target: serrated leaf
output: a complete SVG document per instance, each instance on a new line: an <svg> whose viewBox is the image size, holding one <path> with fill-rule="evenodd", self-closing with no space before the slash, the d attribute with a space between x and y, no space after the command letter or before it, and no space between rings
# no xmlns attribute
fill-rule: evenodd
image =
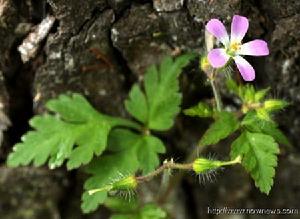
<svg viewBox="0 0 300 219"><path fill-rule="evenodd" d="M143 172L143 174L146 174L154 170L159 164L160 163L158 155L159 154L165 153L165 147L161 140L153 136L144 136L138 141L136 146L138 151L137 152L138 159L140 163L140 166Z"/></svg>
<svg viewBox="0 0 300 219"><path fill-rule="evenodd" d="M234 132L239 128L239 123L235 115L234 114L229 112L224 111L216 114L215 121L211 124L209 128L204 134L201 139L199 143L199 146L203 146L216 144L217 143L221 140L227 137Z"/></svg>
<svg viewBox="0 0 300 219"><path fill-rule="evenodd" d="M150 129L161 131L168 130L173 125L175 116L180 112L180 107L182 96L179 91L179 84L178 77L183 68L184 68L195 55L183 55L173 60L173 59L169 57L165 58L159 66L151 66L147 71L144 78L144 86L145 94L142 93L141 89L135 86L131 90L129 98L125 104L128 111L133 117L142 122Z"/></svg>
<svg viewBox="0 0 300 219"><path fill-rule="evenodd" d="M66 121L73 122L85 122L91 120L96 117L100 115L99 114L82 95L78 94L73 94L71 95L61 95L54 99L49 100L46 104L47 109L58 114L60 116Z"/></svg>
<svg viewBox="0 0 300 219"><path fill-rule="evenodd" d="M266 134L272 136L278 143L283 144L288 146L292 146L290 142L283 132L280 130L275 122L265 120L261 119L257 116L255 112L251 111L252 112L247 113L242 122L241 121L241 125L251 132L254 132Z"/></svg>
<svg viewBox="0 0 300 219"><path fill-rule="evenodd" d="M157 130L167 130L172 126L174 122L174 118L180 111L180 107L182 95L179 92L179 84L178 77L181 72L182 68L186 66L195 55L183 55L173 60L169 57L164 59L160 65L158 69L154 66L148 70L145 76L145 82L144 82L146 94L148 102L149 110L148 125L150 129Z"/></svg>
<svg viewBox="0 0 300 219"><path fill-rule="evenodd" d="M117 128L112 131L109 136L109 142L107 150L111 151L116 152L128 149L129 148L136 144L140 139L141 137L142 136L127 129L125 129Z"/></svg>
<svg viewBox="0 0 300 219"><path fill-rule="evenodd" d="M139 121L143 123L146 123L148 118L148 107L146 98L144 94L141 90L138 85L134 85L131 90L129 94L129 99L125 101L125 106L128 112L135 118Z"/></svg>
<svg viewBox="0 0 300 219"><path fill-rule="evenodd" d="M110 142L107 150L116 151L122 151L127 149L131 147L135 150L137 158L140 164L140 168L143 172L144 175L154 170L159 164L159 154L165 153L165 147L162 141L158 138L154 136L150 135L143 135L137 134L129 130L123 129L116 129L111 132L110 138Z"/></svg>
<svg viewBox="0 0 300 219"><path fill-rule="evenodd" d="M14 151L9 156L7 162L8 166L14 167L22 165L28 165L31 161L35 166L39 166L45 163L50 156L51 163L49 162L50 168L53 165L61 165L64 159L70 156L75 140L70 136L74 136L78 134L78 130L76 128L73 124L67 124L61 121L57 118L49 115L45 115L43 116L36 116L30 121L30 125L36 129L36 131L31 131L26 134L22 137L22 143L19 143L14 146ZM64 129L64 132L60 131Z"/></svg>
<svg viewBox="0 0 300 219"><path fill-rule="evenodd" d="M15 145L14 150L8 157L7 164L12 167L27 165L32 162L36 166L40 166L48 161L50 168L54 168L62 165L64 160L68 159L67 165L68 169L76 168L83 164L87 164L92 159L94 155L100 155L106 149L108 134L113 127L127 125L133 127L135 124L122 119L106 116L93 109L93 108L84 97L78 94L74 94L70 96L66 95L60 95L57 99L51 100L47 103L47 107L55 113L55 115L36 116L30 120L30 124L34 131L27 132L22 138L22 142Z"/></svg>
<svg viewBox="0 0 300 219"><path fill-rule="evenodd" d="M260 133L252 133L245 130L232 144L231 154L231 158L233 159L240 155L242 156L242 164L252 177L254 179L256 187L260 188L260 191L264 193L269 194L270 191L273 184L273 179L275 175L275 168L277 165L277 154L279 153L279 149L278 145L275 141L271 136Z"/></svg>
<svg viewBox="0 0 300 219"><path fill-rule="evenodd" d="M126 176L132 174L139 169L141 169L145 175L150 171L154 170L159 164L159 160L158 153L165 153L165 148L162 142L157 138L153 136L141 135L135 133L129 130L123 129L114 129L110 135L108 150L112 152L111 154L102 156L98 158L88 165L87 172L92 175L86 182L84 187L86 191L83 196L82 201L82 208L85 213L93 211L101 204L102 204L107 196L107 191L104 191L89 195L87 191L100 188L110 183L115 179L120 178L120 174Z"/></svg>
<svg viewBox="0 0 300 219"><path fill-rule="evenodd" d="M197 104L197 105L185 110L184 109L184 114L188 116L204 118L208 117L212 117L214 113L212 108L206 103L202 102L201 102Z"/></svg>

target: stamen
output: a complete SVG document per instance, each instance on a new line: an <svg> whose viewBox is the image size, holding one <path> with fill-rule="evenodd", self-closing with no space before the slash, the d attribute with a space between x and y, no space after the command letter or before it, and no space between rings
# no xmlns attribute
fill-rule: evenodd
<svg viewBox="0 0 300 219"><path fill-rule="evenodd" d="M231 52L235 52L239 50L240 50L241 46L241 43L237 42L232 42L230 45L230 50Z"/></svg>

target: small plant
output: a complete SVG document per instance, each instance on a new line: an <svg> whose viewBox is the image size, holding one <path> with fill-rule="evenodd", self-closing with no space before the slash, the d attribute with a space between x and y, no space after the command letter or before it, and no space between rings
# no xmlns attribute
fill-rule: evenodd
<svg viewBox="0 0 300 219"><path fill-rule="evenodd" d="M181 110L180 106L182 98L179 88L179 76L182 70L196 56L191 54L185 54L174 59L169 57L165 58L159 66L151 66L146 72L142 86L135 84L130 91L128 98L125 102L125 107L128 113L132 116L133 120L109 116L96 111L82 95L78 94L61 95L47 103L48 114L36 116L30 120L30 124L33 129L24 135L21 142L15 145L13 151L9 156L7 162L8 166L15 167L32 163L37 167L47 163L51 169L59 167L65 163L69 171L84 166L84 170L91 176L85 181L81 208L86 214L95 210L102 204L117 212L111 218L135 218L139 219L166 218L166 212L155 204L141 204L134 201L128 203L112 197L120 195L130 197L135 193L138 186L172 170L191 171L200 176L229 165L241 164L251 176L259 190L264 193L269 194L273 183L279 150L278 144L290 145L289 141L279 129L273 118L275 112L284 108L288 105L284 100L267 98L269 89L257 90L251 85L238 84L228 76L226 84L229 92L239 99L239 108L233 111L224 107L215 81L230 64L230 59L234 60L245 81L254 80L255 74L253 67L239 55L265 55L269 53L266 41L256 40L243 44L241 42L248 28L248 19L237 15L233 17L231 38L230 39L223 24L218 19L213 19L207 23L206 41L208 54L201 56L200 69L205 73L213 91L215 102L203 101L196 105L183 111L186 116L205 118L212 118L213 122L201 138L197 147L191 154L185 163L174 162L172 158L168 159L161 163L159 155L166 152L166 147L163 141L153 133L165 132L173 126L176 117ZM238 137L232 141L230 154L227 161L209 159L202 156L194 156L198 148L216 144L226 138L232 139L233 133ZM213 38L209 32L222 42L225 48L219 49L213 49Z"/></svg>

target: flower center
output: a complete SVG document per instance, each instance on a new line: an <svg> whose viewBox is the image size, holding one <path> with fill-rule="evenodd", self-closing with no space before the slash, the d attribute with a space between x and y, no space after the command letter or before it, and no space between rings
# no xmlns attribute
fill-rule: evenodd
<svg viewBox="0 0 300 219"><path fill-rule="evenodd" d="M241 47L241 43L239 42L232 42L230 45L229 51L230 53L234 53L238 51L238 49L239 51Z"/></svg>

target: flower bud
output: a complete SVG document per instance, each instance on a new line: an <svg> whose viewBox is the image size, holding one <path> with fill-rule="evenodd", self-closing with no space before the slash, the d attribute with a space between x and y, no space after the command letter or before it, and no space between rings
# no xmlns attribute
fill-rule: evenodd
<svg viewBox="0 0 300 219"><path fill-rule="evenodd" d="M88 191L89 195L92 195L99 192L108 192L114 190L131 190L136 188L138 183L137 182L136 178L133 176L130 176L123 178L112 183L104 186L100 188L91 190Z"/></svg>
<svg viewBox="0 0 300 219"><path fill-rule="evenodd" d="M199 158L195 160L193 164L193 169L196 174L204 173L205 172L219 168L221 165L221 161L217 161L203 158Z"/></svg>
<svg viewBox="0 0 300 219"><path fill-rule="evenodd" d="M208 52L212 50L214 46L216 39L209 31L205 30L205 39L206 51Z"/></svg>
<svg viewBox="0 0 300 219"><path fill-rule="evenodd" d="M199 174L204 173L208 171L214 170L223 166L233 165L236 164L241 163L241 157L239 156L234 159L235 160L227 161L212 160L204 158L199 158L194 161L193 165L193 169L196 174Z"/></svg>
<svg viewBox="0 0 300 219"><path fill-rule="evenodd" d="M133 176L129 176L127 177L126 177L120 180L113 183L112 185L112 189L115 190L127 190L134 189L136 188L138 183L135 177Z"/></svg>
<svg viewBox="0 0 300 219"><path fill-rule="evenodd" d="M202 58L201 56L200 62L200 66L201 70L205 72L206 73L209 71L211 66L208 60L207 56L203 56Z"/></svg>
<svg viewBox="0 0 300 219"><path fill-rule="evenodd" d="M279 110L284 108L289 104L285 101L276 99L269 99L271 100L266 100L264 103L264 109L268 111L272 111Z"/></svg>

